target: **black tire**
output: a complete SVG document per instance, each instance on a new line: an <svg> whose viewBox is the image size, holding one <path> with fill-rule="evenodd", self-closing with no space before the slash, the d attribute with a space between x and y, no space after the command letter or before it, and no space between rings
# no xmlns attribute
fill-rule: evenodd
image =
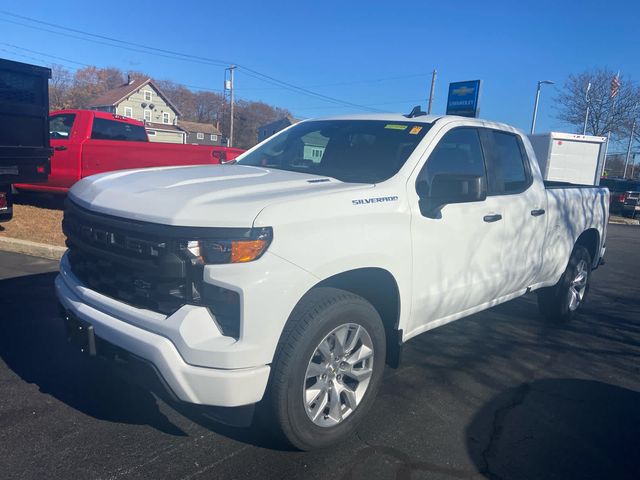
<svg viewBox="0 0 640 480"><path fill-rule="evenodd" d="M556 285L538 290L537 294L538 298L538 304L540 312L547 321L555 323L562 323L571 320L584 304L589 290L592 262L591 256L586 248L580 245L576 245L571 255L566 269L562 276ZM586 271L586 279L583 293L576 307L572 305L570 289L578 274L578 268L583 264Z"/></svg>
<svg viewBox="0 0 640 480"><path fill-rule="evenodd" d="M282 334L271 369L271 374L267 393L258 413L263 423L268 423L274 433L297 449L306 450L328 447L349 437L353 432L355 427L371 408L381 381L384 367L386 343L384 327L380 316L373 306L363 298L346 291L333 288L321 287L309 292L295 308ZM318 426L307 414L303 393L308 384L306 378L307 368L321 342L332 332L345 324L357 324L365 329L373 346L373 359L369 364L372 369L371 376L362 398L352 412L339 423L332 426ZM343 379L346 383L348 376Z"/></svg>

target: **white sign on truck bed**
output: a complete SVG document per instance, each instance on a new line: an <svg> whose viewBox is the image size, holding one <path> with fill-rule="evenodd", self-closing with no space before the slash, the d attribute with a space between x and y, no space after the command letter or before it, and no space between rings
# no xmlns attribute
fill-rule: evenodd
<svg viewBox="0 0 640 480"><path fill-rule="evenodd" d="M583 185L598 185L603 168L606 151L606 137L581 135L556 132L530 135L529 139L536 154L544 180L557 181Z"/></svg>

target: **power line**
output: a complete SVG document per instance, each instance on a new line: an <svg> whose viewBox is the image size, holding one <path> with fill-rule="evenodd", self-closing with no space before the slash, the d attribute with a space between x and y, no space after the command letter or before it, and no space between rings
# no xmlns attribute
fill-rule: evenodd
<svg viewBox="0 0 640 480"><path fill-rule="evenodd" d="M97 34L36 19L26 16L16 14L0 9L1 14L19 19L94 38L101 39L93 40L75 35L66 35L78 39L120 48L181 60L220 66L226 66L232 62L168 50ZM305 88L286 82L243 65L235 63L246 74L264 82L274 84L286 89L334 103L372 111L378 110L358 104L315 92ZM32 26L13 21L2 19L7 22L56 34L65 35L64 33L40 27ZM119 44L107 43L100 40ZM146 50L138 50L141 48Z"/></svg>
<svg viewBox="0 0 640 480"><path fill-rule="evenodd" d="M63 26L10 12L4 10L0 10L0 13L12 17L51 27L60 29L99 39L117 43L146 49L166 54L201 60L205 60L211 63L217 63L221 66L227 66L230 62L223 60L214 59L187 54L145 45L137 43L93 33L69 27Z"/></svg>
<svg viewBox="0 0 640 480"><path fill-rule="evenodd" d="M70 63L83 66L83 67L87 67L91 66L91 65L61 57L51 54L45 54L42 52L40 52L23 47L18 46L4 42L0 42L2 44L9 47L20 50L43 56L48 57Z"/></svg>
<svg viewBox="0 0 640 480"><path fill-rule="evenodd" d="M21 50L35 54L41 57L54 59L69 63L71 63L85 67L94 67L94 65L84 63L47 53L26 48L4 42L0 42L0 44L16 49ZM222 90L182 83L169 80L177 86L186 87L202 91L207 91L215 93L222 93ZM34 60L41 61L40 59L20 54L4 49L2 51ZM74 72L78 70L76 67L67 67L72 69ZM103 66L98 68L104 68Z"/></svg>

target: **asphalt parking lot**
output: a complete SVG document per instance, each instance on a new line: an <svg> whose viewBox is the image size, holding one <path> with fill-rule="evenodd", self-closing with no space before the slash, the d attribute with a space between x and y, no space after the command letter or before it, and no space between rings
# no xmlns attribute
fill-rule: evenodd
<svg viewBox="0 0 640 480"><path fill-rule="evenodd" d="M143 388L126 382L102 365L95 365L68 347L53 293L55 262L14 254L0 252L0 476L6 479L231 478L312 478L351 479L364 478L439 479L482 478L499 479L640 478L640 227L609 225L607 264L594 273L589 300L579 318L566 326L548 326L540 321L533 294L430 332L407 343L403 366L397 370L387 369L382 390L371 414L352 440L329 450L306 453L286 450L255 430L228 427L210 418L206 411L165 401Z"/></svg>

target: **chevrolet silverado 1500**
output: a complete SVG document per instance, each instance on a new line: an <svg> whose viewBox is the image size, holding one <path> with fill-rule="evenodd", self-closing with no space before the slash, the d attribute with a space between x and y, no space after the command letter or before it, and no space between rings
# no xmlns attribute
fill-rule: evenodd
<svg viewBox="0 0 640 480"><path fill-rule="evenodd" d="M384 364L398 364L402 344L418 334L536 290L543 318L558 322L572 318L584 302L592 272L603 260L609 203L607 189L543 182L531 145L523 132L503 124L462 117L388 114L341 117L303 121L264 141L228 165L146 169L101 174L80 181L70 190L63 225L69 243L55 285L72 338L81 349L96 355L114 350L152 364L169 389L181 400L197 404L232 407L258 403L258 409L294 447L309 449L329 445L347 436L371 406L382 378Z"/></svg>

